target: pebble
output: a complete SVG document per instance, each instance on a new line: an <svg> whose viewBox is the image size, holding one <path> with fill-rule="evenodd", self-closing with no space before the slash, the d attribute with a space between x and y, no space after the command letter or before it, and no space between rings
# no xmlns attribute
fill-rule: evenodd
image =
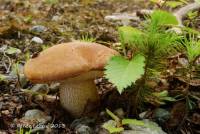
<svg viewBox="0 0 200 134"><path fill-rule="evenodd" d="M11 97L9 96L4 96L4 101L6 101L10 100Z"/></svg>
<svg viewBox="0 0 200 134"><path fill-rule="evenodd" d="M138 11L137 12L137 16L142 17L140 18L145 18L145 16L148 16L152 14L153 12L153 10L146 9L142 9Z"/></svg>
<svg viewBox="0 0 200 134"><path fill-rule="evenodd" d="M4 110L0 112L5 115L9 115L10 111L9 113L9 110Z"/></svg>
<svg viewBox="0 0 200 134"><path fill-rule="evenodd" d="M53 83L49 86L49 90L52 92L57 92L59 90L60 84L61 83Z"/></svg>
<svg viewBox="0 0 200 134"><path fill-rule="evenodd" d="M47 31L47 28L45 26L39 25L35 25L37 26L34 26L30 29L32 32L36 32L41 33Z"/></svg>
<svg viewBox="0 0 200 134"><path fill-rule="evenodd" d="M75 131L79 134L93 134L93 131L92 130L89 126L85 125L78 125L75 129Z"/></svg>
<svg viewBox="0 0 200 134"><path fill-rule="evenodd" d="M8 46L6 45L2 45L2 47L0 47L0 52L2 53L6 51L4 50L6 50Z"/></svg>
<svg viewBox="0 0 200 134"><path fill-rule="evenodd" d="M35 84L31 89L32 91L44 94L47 94L49 90L47 85L45 84Z"/></svg>
<svg viewBox="0 0 200 134"><path fill-rule="evenodd" d="M6 131L0 130L0 134L8 134Z"/></svg>
<svg viewBox="0 0 200 134"><path fill-rule="evenodd" d="M118 117L122 119L123 117L124 119L125 114L122 108L119 108L114 111L114 112Z"/></svg>
<svg viewBox="0 0 200 134"><path fill-rule="evenodd" d="M158 124L147 119L143 120L143 121L145 125L144 126L140 126L134 125L132 124L128 126L132 129L130 130L126 130L123 132L121 133L124 134L168 134L164 132L161 128L161 127L158 126Z"/></svg>
<svg viewBox="0 0 200 134"><path fill-rule="evenodd" d="M165 123L167 119L168 120L170 117L170 112L162 108L158 108L154 111L153 115L153 119L154 117L158 122L163 123Z"/></svg>
<svg viewBox="0 0 200 134"><path fill-rule="evenodd" d="M93 134L93 131L91 127L89 126L92 124L94 124L95 120L94 119L90 119L90 118L85 117L83 118L77 119L72 122L70 126L72 127L70 128L74 128L75 131L79 134L79 133L82 134Z"/></svg>
<svg viewBox="0 0 200 134"><path fill-rule="evenodd" d="M174 27L172 28L171 28L168 30L167 31L171 32L175 32L176 34L180 34L179 35L183 33L184 32L180 29L182 28Z"/></svg>
<svg viewBox="0 0 200 134"><path fill-rule="evenodd" d="M33 37L31 40L31 41L39 44L43 44L43 40L41 38L37 37Z"/></svg>
<svg viewBox="0 0 200 134"><path fill-rule="evenodd" d="M4 94L4 97L9 97L11 96L8 94ZM6 98L4 98L4 99L5 99Z"/></svg>
<svg viewBox="0 0 200 134"><path fill-rule="evenodd" d="M188 66L189 62L186 58L178 58L178 62L183 66L185 67Z"/></svg>
<svg viewBox="0 0 200 134"><path fill-rule="evenodd" d="M53 21L57 21L61 20L61 17L57 15L53 16L51 20Z"/></svg>
<svg viewBox="0 0 200 134"><path fill-rule="evenodd" d="M147 111L145 111L139 114L140 119L144 119L147 113Z"/></svg>
<svg viewBox="0 0 200 134"><path fill-rule="evenodd" d="M0 110L1 110L3 106L3 102L0 102Z"/></svg>
<svg viewBox="0 0 200 134"><path fill-rule="evenodd" d="M19 80L22 88L28 83L28 81L24 74L19 74L20 78Z"/></svg>
<svg viewBox="0 0 200 134"><path fill-rule="evenodd" d="M40 123L44 124L48 122L49 121L51 121L52 117L47 115L43 111L36 109L32 109L27 111L26 112L23 118L21 119L30 120L36 120Z"/></svg>
<svg viewBox="0 0 200 134"><path fill-rule="evenodd" d="M131 14L125 13L114 13L114 14L106 16L105 15L105 20L108 21L114 22L118 21L122 23L122 25L130 25L131 21L133 22L136 21L134 22L139 22L140 20L140 18L136 16L136 13Z"/></svg>

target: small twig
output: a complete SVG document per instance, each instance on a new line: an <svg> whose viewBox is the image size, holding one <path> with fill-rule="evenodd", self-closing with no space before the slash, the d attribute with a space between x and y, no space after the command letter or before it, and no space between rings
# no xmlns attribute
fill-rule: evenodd
<svg viewBox="0 0 200 134"><path fill-rule="evenodd" d="M191 11L196 10L200 8L200 4L196 2L189 4L181 8L174 12L175 17L176 15L177 21L178 19L179 26L183 26L183 24L182 20L184 16L186 16L189 11Z"/></svg>
<svg viewBox="0 0 200 134"><path fill-rule="evenodd" d="M160 9L164 9L163 8L166 4L168 0L165 0L160 7Z"/></svg>
<svg viewBox="0 0 200 134"><path fill-rule="evenodd" d="M10 71L10 67L11 69L12 62L9 56L8 57L4 51L3 53L4 57L6 57L7 58L9 62L8 67L4 61L4 66L6 69L6 73L9 73Z"/></svg>

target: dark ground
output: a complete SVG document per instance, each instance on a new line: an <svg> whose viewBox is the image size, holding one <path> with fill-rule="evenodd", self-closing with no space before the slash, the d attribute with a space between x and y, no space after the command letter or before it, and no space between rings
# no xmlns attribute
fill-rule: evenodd
<svg viewBox="0 0 200 134"><path fill-rule="evenodd" d="M111 44L118 42L117 25L116 23L105 21L104 17L113 13L127 12L131 13L144 8L150 8L155 7L147 1L142 2L131 0L112 0L108 1L104 0L100 0L92 2L89 0L78 1L70 0L61 0L57 3L53 4L44 0L0 0L0 80L0 134L16 133L17 125L25 120L20 120L24 115L25 112L30 109L39 109L47 115L50 115L53 119L51 123L65 125L58 129L46 129L45 133L74 133L72 125L70 125L73 120L60 106L58 100L53 102L45 100L38 99L37 94L24 92L22 89L30 89L32 90L35 85L30 83L24 78L23 71L23 66L28 58L33 56L47 47L63 42L67 42L80 39L86 35L96 39L96 41L106 45L112 46ZM200 121L200 113L199 115L200 105L199 101L197 108L186 117L184 113L185 109L183 101L172 105L171 106L171 116L169 120L166 124L162 125L166 131L173 133L183 118L187 118L186 120L181 126L179 133L185 134L200 133L199 127ZM122 106L125 97L121 97L114 91L109 92L114 87L101 78L98 86L102 92L100 92L103 97L103 104L102 110L109 106L112 109L116 109L116 99ZM94 133L100 133L100 125L108 119L106 117L102 116L94 122L92 120L92 127L96 129ZM56 95L57 87L48 87L48 91L44 89L45 94ZM39 31L30 30L34 27L39 25L45 26L46 29ZM33 37L38 37L43 40L42 44L31 41ZM197 29L199 26L199 22L197 21L193 23ZM39 91L40 96L44 91ZM195 90L199 90L198 86ZM31 124L35 122L28 122ZM101 130L103 134L105 131ZM42 89L47 87L39 88Z"/></svg>

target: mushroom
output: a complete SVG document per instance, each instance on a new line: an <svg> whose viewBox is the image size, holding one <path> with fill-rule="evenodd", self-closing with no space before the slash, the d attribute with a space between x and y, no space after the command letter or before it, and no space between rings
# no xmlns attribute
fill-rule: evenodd
<svg viewBox="0 0 200 134"><path fill-rule="evenodd" d="M47 49L42 52L36 57L30 60L25 64L24 71L25 75L31 82L36 83L41 83L60 82L60 87L59 92L61 105L69 112L75 117L80 117L84 112L94 110L94 106L96 106L99 102L99 98L94 81L95 78L103 76L103 68L111 56L119 54L115 51L107 47L96 43L76 42L71 42L69 43L64 43L56 45ZM90 108L87 104L93 104Z"/></svg>

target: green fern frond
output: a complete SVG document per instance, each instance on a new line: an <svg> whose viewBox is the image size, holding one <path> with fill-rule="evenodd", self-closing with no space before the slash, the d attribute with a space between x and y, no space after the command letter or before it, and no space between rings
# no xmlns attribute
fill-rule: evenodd
<svg viewBox="0 0 200 134"><path fill-rule="evenodd" d="M147 29L152 32L155 32L159 30L162 26L171 25L178 25L178 22L175 16L171 13L165 11L159 10L155 10L150 16L150 23L148 25Z"/></svg>
<svg viewBox="0 0 200 134"><path fill-rule="evenodd" d="M120 41L122 43L122 47L125 47L126 44L129 45L137 44L139 40L140 41L142 38L143 32L136 28L134 28L130 26L121 26L123 27L119 27L118 29Z"/></svg>

